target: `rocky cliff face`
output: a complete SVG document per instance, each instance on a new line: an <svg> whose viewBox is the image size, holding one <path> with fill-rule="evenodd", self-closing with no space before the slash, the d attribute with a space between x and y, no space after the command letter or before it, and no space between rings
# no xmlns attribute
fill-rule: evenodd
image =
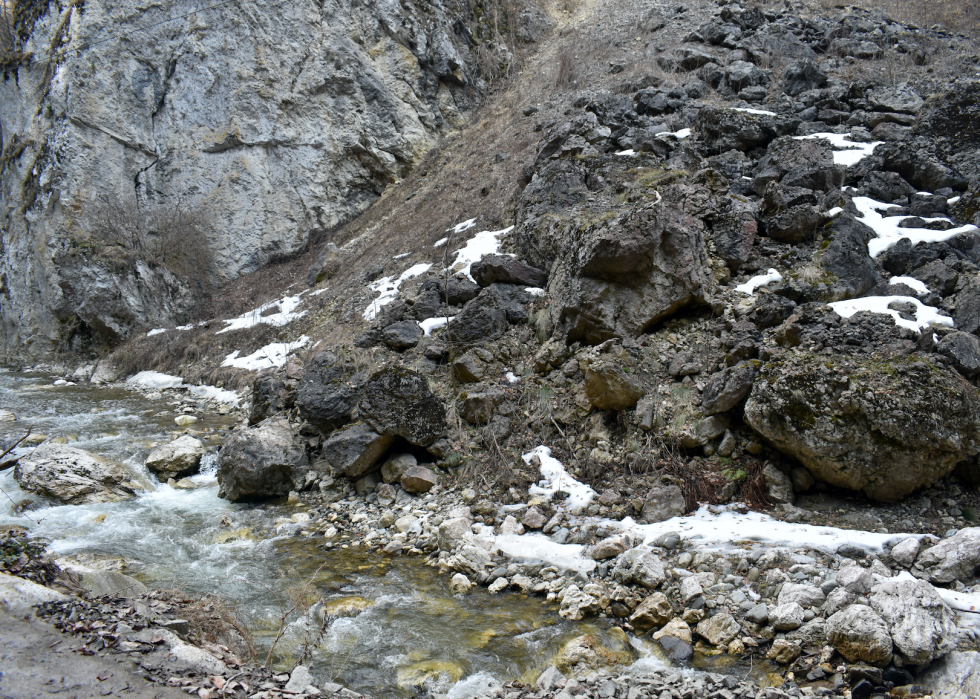
<svg viewBox="0 0 980 699"><path fill-rule="evenodd" d="M145 6L132 2L76 2L38 7L39 19L24 31L20 68L8 71L0 85L0 191L3 227L0 280L4 356L41 356L63 345L73 333L119 338L139 325L181 322L192 300L184 284L159 267L118 269L101 261L99 245L89 245L96 203L143 211L152 206L189 207L207 213L206 242L213 258L212 280L230 279L306 245L313 231L329 229L359 213L408 172L442 133L461 122L482 82L472 66L481 28L466 0L429 3L379 1L353 3L342 0L227 4L208 9L180 0ZM154 314L142 314L142 306L157 308Z"/></svg>

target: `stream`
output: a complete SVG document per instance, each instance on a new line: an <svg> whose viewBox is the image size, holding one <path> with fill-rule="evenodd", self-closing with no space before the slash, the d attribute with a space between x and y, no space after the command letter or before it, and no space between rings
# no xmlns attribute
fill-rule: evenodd
<svg viewBox="0 0 980 699"><path fill-rule="evenodd" d="M289 607L290 595L311 579L314 602L307 616L293 620L273 655L275 668L288 671L303 653L304 639L314 639L304 661L319 682L334 681L372 696L409 697L418 683L458 699L471 696L496 683L518 680L531 683L568 641L588 632L613 652L624 652L644 666L666 667L653 643L628 636L606 619L569 622L541 598L515 594L492 595L478 586L468 595L452 595L448 579L416 557L386 555L357 549L325 549L322 538L295 536L262 537L263 532L274 528L276 518L303 511L305 506L288 506L282 502L237 505L217 498L216 453L223 432L235 424L235 417L204 413L192 429L211 448L191 491L160 484L142 465L153 446L170 441L179 432L173 420L183 407L205 407L191 395L178 402L172 393L147 395L118 386L54 385L55 377L0 370L0 407L16 414L17 422L0 422L0 438L9 441L33 425L32 431L123 463L146 490L138 497L118 503L76 506L60 505L19 489L10 470L0 476L0 526L19 525L50 541L51 551L83 563L114 558L125 560L124 571L153 588L179 589L189 596L214 593L232 602L249 630L263 660L280 624L280 602ZM362 611L355 616L334 615L321 631L320 609L352 608Z"/></svg>

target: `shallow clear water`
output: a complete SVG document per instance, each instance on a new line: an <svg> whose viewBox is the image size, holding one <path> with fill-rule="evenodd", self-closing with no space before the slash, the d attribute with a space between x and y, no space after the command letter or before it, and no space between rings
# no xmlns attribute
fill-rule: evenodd
<svg viewBox="0 0 980 699"><path fill-rule="evenodd" d="M448 589L449 578L412 557L388 557L374 552L322 548L323 539L295 537L262 538L276 518L298 510L278 504L236 505L218 498L213 472L193 477L203 487L181 491L155 481L141 465L154 444L168 442L177 431L173 418L168 397L152 400L134 391L87 385L54 387L52 377L0 371L0 408L13 411L20 420L0 424L0 438L22 434L28 425L52 438L66 437L72 445L104 455L126 465L148 490L133 500L103 505L68 506L52 503L20 490L9 471L1 476L0 524L18 524L51 541L51 548L60 555L93 554L124 557L128 572L152 587L182 588L189 595L215 593L234 601L255 638L262 660L280 623L279 600L289 600L312 578L307 597L313 605L305 616L293 618L273 657L276 667L288 670L311 647L305 658L318 682L333 680L373 696L412 696L417 682L456 697L470 696L491 681L534 680L569 639L591 632L608 648L625 651L630 641L608 621L570 622L558 618L556 607L536 598L511 594L493 595L478 587L469 595L453 596ZM356 617L331 616L321 635L320 609L324 604L367 606ZM193 426L216 435L232 419L211 415ZM630 656L651 655L651 645L638 641ZM19 514L14 504L25 499L35 501L35 507ZM646 663L663 664L652 656Z"/></svg>

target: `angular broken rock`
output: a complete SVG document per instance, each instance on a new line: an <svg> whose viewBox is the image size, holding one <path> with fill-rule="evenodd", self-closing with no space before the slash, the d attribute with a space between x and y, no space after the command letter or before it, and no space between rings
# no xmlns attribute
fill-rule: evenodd
<svg viewBox="0 0 980 699"><path fill-rule="evenodd" d="M649 523L654 523L664 521L684 514L686 507L686 503L683 493L679 487L671 485L663 487L654 487L649 492L642 508L642 518Z"/></svg>
<svg viewBox="0 0 980 699"><path fill-rule="evenodd" d="M946 605L933 586L923 580L891 578L876 584L868 596L871 606L887 624L896 651L901 654L909 664L922 665L945 655L955 647L956 623L952 612Z"/></svg>
<svg viewBox="0 0 980 699"><path fill-rule="evenodd" d="M565 589L559 611L559 615L564 618L574 621L582 620L586 615L597 613L601 608L597 599L582 591L575 585L571 585Z"/></svg>
<svg viewBox="0 0 980 699"><path fill-rule="evenodd" d="M305 486L309 463L305 450L294 441L291 427L285 418L276 417L267 419L255 427L245 429L235 433L226 441L219 454L218 467L219 497L235 502L241 502L288 495L292 491L299 491Z"/></svg>
<svg viewBox="0 0 980 699"><path fill-rule="evenodd" d="M722 613L711 617L700 622L696 628L697 633L708 641L713 645L726 645L741 633L742 629L738 623L731 615Z"/></svg>
<svg viewBox="0 0 980 699"><path fill-rule="evenodd" d="M784 583L780 591L778 598L778 604L782 605L794 602L805 608L818 606L824 602L826 597L821 589L812 585L791 583Z"/></svg>
<svg viewBox="0 0 980 699"><path fill-rule="evenodd" d="M589 550L589 556L595 560L603 560L617 556L626 551L629 547L629 539L622 534L617 536L609 537L598 542Z"/></svg>
<svg viewBox="0 0 980 699"><path fill-rule="evenodd" d="M674 617L674 611L668 599L664 594L656 592L646 598L636 609L629 620L630 625L640 631L645 631L654 627L659 627L668 623ZM686 640L690 641L689 636Z"/></svg>
<svg viewBox="0 0 980 699"><path fill-rule="evenodd" d="M20 487L28 491L54 498L69 505L92 504L114 502L130 498L135 494L131 474L121 466L84 450L57 444L44 443L28 455L21 458L14 470L14 477Z"/></svg>
<svg viewBox="0 0 980 699"><path fill-rule="evenodd" d="M199 469L201 460L206 451L203 442L189 435L183 435L169 444L158 447L151 452L145 462L146 467L164 481L170 478L178 479L195 474Z"/></svg>
<svg viewBox="0 0 980 699"><path fill-rule="evenodd" d="M730 410L748 396L752 388L757 370L753 362L743 362L736 366L728 368L711 376L702 393L702 402L701 407L705 415L709 415Z"/></svg>
<svg viewBox="0 0 980 699"><path fill-rule="evenodd" d="M547 276L546 272L526 264L508 255L486 255L479 261L472 264L470 271L473 278L481 287L487 287L494 283L502 283L519 285L527 287L544 287L547 281Z"/></svg>
<svg viewBox="0 0 980 699"><path fill-rule="evenodd" d="M531 507L522 515L521 522L527 528L533 530L541 529L547 522L546 517L535 507Z"/></svg>
<svg viewBox="0 0 980 699"><path fill-rule="evenodd" d="M768 613L769 620L776 631L790 631L798 628L803 624L804 616L804 610L798 603L794 602L783 604L779 604Z"/></svg>
<svg viewBox="0 0 980 699"><path fill-rule="evenodd" d="M620 411L633 409L639 400L646 392L642 386L636 378L626 373L620 364L612 361L605 361L590 365L586 372L585 381L585 392L591 404L599 410L616 410Z"/></svg>
<svg viewBox="0 0 980 699"><path fill-rule="evenodd" d="M420 374L403 368L388 367L374 374L365 386L357 408L360 419L380 434L391 437L400 436L415 445L427 447L446 435L448 428L444 406L429 388L427 379Z"/></svg>
<svg viewBox="0 0 980 699"><path fill-rule="evenodd" d="M802 650L799 644L779 638L774 640L770 649L767 653L766 658L781 664L790 664L800 657Z"/></svg>
<svg viewBox="0 0 980 699"><path fill-rule="evenodd" d="M980 567L980 527L960 529L956 534L943 540L934 546L919 554L916 565L927 573L931 582L938 584L950 583L955 580L968 581L977 576L976 572Z"/></svg>
<svg viewBox="0 0 980 699"><path fill-rule="evenodd" d="M863 662L878 666L883 666L889 663L892 657L893 644L886 622L867 605L854 604L831 616L827 621L828 639L831 646L850 662Z"/></svg>
<svg viewBox="0 0 980 699"><path fill-rule="evenodd" d="M404 490L409 493L425 493L432 489L438 482L438 478L434 471L428 468L421 466L414 466L407 470L401 479L401 484Z"/></svg>
<svg viewBox="0 0 980 699"><path fill-rule="evenodd" d="M919 553L921 545L918 537L909 537L894 546L890 553L891 557L895 564L905 568L911 567L915 561Z"/></svg>
<svg viewBox="0 0 980 699"><path fill-rule="evenodd" d="M334 433L324 443L322 453L323 459L335 469L344 472L349 478L356 479L375 470L377 462L394 440L393 436L379 434L369 426L362 423L356 423Z"/></svg>

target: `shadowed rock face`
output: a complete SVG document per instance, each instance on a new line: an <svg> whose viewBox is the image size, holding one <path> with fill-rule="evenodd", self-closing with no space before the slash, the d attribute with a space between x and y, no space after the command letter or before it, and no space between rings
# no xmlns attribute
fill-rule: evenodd
<svg viewBox="0 0 980 699"><path fill-rule="evenodd" d="M309 460L304 450L293 441L293 434L288 422L283 418L272 418L253 428L244 429L232 435L221 449L218 465L219 497L235 502L242 502L285 496L291 491L303 489L305 474L309 468Z"/></svg>
<svg viewBox="0 0 980 699"><path fill-rule="evenodd" d="M333 228L367 208L388 185L404 177L444 131L460 124L470 105L463 87L482 87L472 67L469 7L462 3L391 3L378 0L350 8L336 2L271 2L247 8L234 5L185 17L192 6L183 0L167 0L150 8L128 0L84 8L50 5L23 49L42 55L54 44L65 54L53 79L45 61L19 68L15 79L0 81L1 122L4 144L22 144L0 173L7 211L1 267L9 299L2 308L7 354L44 355L65 331L58 322L74 316L111 340L128 337L136 328L180 324L191 301L186 287L154 270L126 273L98 263L84 246L64 254L89 227L85 212L104 197L143 207L176 202L205 208L212 223L207 233L216 279L234 278L258 267L274 255L291 253L307 244L310 230ZM138 41L89 43L104 36L105 26L121 36L141 27Z"/></svg>
<svg viewBox="0 0 980 699"><path fill-rule="evenodd" d="M980 392L957 375L911 358L864 360L802 355L764 365L745 406L745 421L780 450L800 460L817 478L836 486L864 491L870 498L892 503L948 474L956 464L976 452L980 446L980 429L975 418L980 407Z"/></svg>
<svg viewBox="0 0 980 699"><path fill-rule="evenodd" d="M430 446L447 433L448 427L444 406L430 390L425 377L415 372L401 368L386 368L374 374L365 387L357 409L358 417L379 434L402 437L411 443L420 446Z"/></svg>

